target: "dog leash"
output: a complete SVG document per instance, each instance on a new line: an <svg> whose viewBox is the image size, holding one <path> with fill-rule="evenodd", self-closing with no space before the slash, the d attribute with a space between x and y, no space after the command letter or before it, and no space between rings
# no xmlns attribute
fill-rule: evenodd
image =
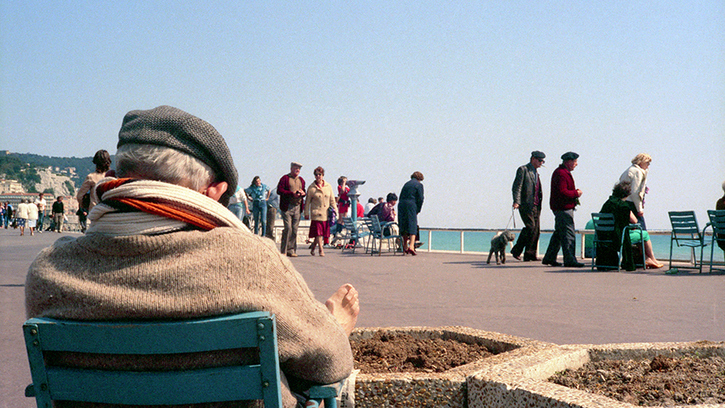
<svg viewBox="0 0 725 408"><path fill-rule="evenodd" d="M513 220L513 228L516 229L515 216L515 211L512 207L512 213L510 218L506 226L505 231L508 230L509 230L509 226Z"/></svg>

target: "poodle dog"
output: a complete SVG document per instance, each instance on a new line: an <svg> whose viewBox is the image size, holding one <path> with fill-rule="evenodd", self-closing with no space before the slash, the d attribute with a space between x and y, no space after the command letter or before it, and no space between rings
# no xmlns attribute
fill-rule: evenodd
<svg viewBox="0 0 725 408"><path fill-rule="evenodd" d="M488 257L487 264L489 264L492 256L495 254L496 258L496 264L498 265L502 263L505 264L506 256L505 258L506 248L508 243L514 241L515 237L514 233L510 231L504 231L498 233L491 241L491 246ZM499 254L501 258L501 262L499 262Z"/></svg>

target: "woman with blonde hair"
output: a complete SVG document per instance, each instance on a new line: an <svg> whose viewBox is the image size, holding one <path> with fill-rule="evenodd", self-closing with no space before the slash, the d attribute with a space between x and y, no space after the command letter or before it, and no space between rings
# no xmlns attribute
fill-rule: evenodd
<svg viewBox="0 0 725 408"><path fill-rule="evenodd" d="M640 153L631 160L631 165L620 177L619 182L628 182L630 185L631 192L625 200L630 206L636 217L638 222L644 230L647 230L644 215L644 210L645 194L649 191L646 186L646 182L648 171L652 158L649 154L644 153Z"/></svg>
<svg viewBox="0 0 725 408"><path fill-rule="evenodd" d="M324 169L318 166L313 173L316 180L309 187L306 195L307 199L305 205L305 218L311 220L309 231L309 238L313 239L310 254L314 256L315 247L317 247L320 256L324 256L323 244L329 244L330 226L328 222L328 210L336 211L336 200L331 185L324 180Z"/></svg>

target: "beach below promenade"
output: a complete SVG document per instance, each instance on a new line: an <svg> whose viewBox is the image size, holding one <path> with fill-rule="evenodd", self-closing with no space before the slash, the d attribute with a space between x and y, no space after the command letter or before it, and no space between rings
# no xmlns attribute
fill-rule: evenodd
<svg viewBox="0 0 725 408"><path fill-rule="evenodd" d="M561 344L596 344L642 342L725 341L725 275L685 271L673 276L665 273L665 269L630 272L592 271L588 268L545 267L538 263L522 262L509 258L507 265L486 264L486 254L419 253L416 257L387 254L371 256L360 249L354 254L328 248L325 258L309 256L303 244L292 261L318 299L323 302L341 283L353 283L360 293L361 311L358 327L447 326L463 326ZM34 401L23 396L23 389L30 381L21 328L24 319L24 284L26 271L37 253L63 235L76 233L47 233L21 237L17 230L0 229L0 297L2 313L0 339L1 345L0 408L34 408Z"/></svg>

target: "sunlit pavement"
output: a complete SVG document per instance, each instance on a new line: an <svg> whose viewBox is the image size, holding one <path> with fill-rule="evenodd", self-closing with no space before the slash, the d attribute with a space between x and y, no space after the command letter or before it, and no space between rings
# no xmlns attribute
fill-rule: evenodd
<svg viewBox="0 0 725 408"><path fill-rule="evenodd" d="M356 254L326 248L326 257L310 256L302 244L293 262L319 300L323 301L342 283L353 283L360 293L361 311L357 326L464 326L562 344L589 344L709 340L725 342L725 275L690 272L673 275L665 274L664 269L632 272L599 272L584 268L545 267L539 263L521 262L509 257L506 265L486 265L486 256L419 252L418 256L385 254L372 256L359 249ZM20 237L18 230L0 229L0 284L2 319L0 363L2 367L0 386L0 408L34 408L34 401L23 396L24 387L30 382L21 330L24 319L24 279L28 267L37 253L63 235L79 236L78 233L46 233Z"/></svg>

